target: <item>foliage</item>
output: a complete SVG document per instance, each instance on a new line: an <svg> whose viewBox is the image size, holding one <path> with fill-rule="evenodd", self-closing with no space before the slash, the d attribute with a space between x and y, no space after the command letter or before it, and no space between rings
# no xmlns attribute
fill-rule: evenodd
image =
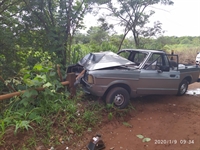
<svg viewBox="0 0 200 150"><path fill-rule="evenodd" d="M149 19L155 12L151 10L147 12L148 11L145 11L149 6L154 5L159 3L167 5L171 5L174 3L170 0L150 0L152 1L146 0L133 0L135 1L129 0L124 1L120 0L117 0L117 5L111 1L108 4L108 8L111 13L110 16L117 18L119 21L119 25L124 26L124 33L119 49L121 48L121 45L127 34L131 31L134 38L135 45L137 48L141 48L140 45L140 37L151 37L162 33L161 23L159 21L155 22L153 27L148 27L144 26L148 23L149 23Z"/></svg>
<svg viewBox="0 0 200 150"><path fill-rule="evenodd" d="M14 0L10 1L4 0L0 3L0 46L1 50L0 57L0 73L5 77L8 75L16 75L19 70L24 67L29 66L33 66L38 63L45 59L48 59L55 63L61 64L64 69L68 63L69 65L74 59L71 60L71 56L73 56L73 51L72 47L74 35L78 30L83 28L83 19L86 13L92 12L92 6L96 4L101 5L108 2L103 0L102 1L90 0L46 0Z"/></svg>
<svg viewBox="0 0 200 150"><path fill-rule="evenodd" d="M25 85L28 90L20 97L16 97L8 101L8 103L4 109L0 114L0 137L1 141L0 145L5 145L6 141L3 140L9 128L13 126L15 128L13 132L16 136L25 130L30 133L36 138L39 138L41 132L46 137L46 144L51 144L49 142L53 140L54 145L57 141L58 132L53 132L54 126L57 126L57 130L64 131L68 134L62 136L66 141L72 131L76 136L81 135L85 130L94 126L98 121L99 117L96 115L99 111L93 112L89 108L83 111L83 106L79 103L80 99L68 99L68 94L60 83L51 63L44 63L42 64L37 64L32 68L23 68L20 73L23 77L20 83ZM39 87L45 87L44 91L35 90ZM56 138L49 139L53 136ZM73 139L69 139L68 138L69 142ZM38 129L40 132L36 132ZM35 145L34 142L30 142ZM68 129L68 131L65 130Z"/></svg>
<svg viewBox="0 0 200 150"><path fill-rule="evenodd" d="M19 5L21 4L21 0L11 0L13 1L2 0L0 3L0 74L4 77L16 74L19 70L21 66L21 60L20 56L17 55L16 43L17 41L16 37L18 36L19 30L20 27L19 22L16 16L17 16L17 5Z"/></svg>

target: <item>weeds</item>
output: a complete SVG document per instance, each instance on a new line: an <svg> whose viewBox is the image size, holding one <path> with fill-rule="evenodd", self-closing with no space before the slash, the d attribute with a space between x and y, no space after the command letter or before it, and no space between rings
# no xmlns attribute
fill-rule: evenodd
<svg viewBox="0 0 200 150"><path fill-rule="evenodd" d="M119 119L123 119L124 117L128 115L131 110L134 110L134 108L130 103L130 106L128 108L124 109L120 109L116 108L113 104L107 104L104 110L108 115L108 119L111 120L113 120L115 118Z"/></svg>
<svg viewBox="0 0 200 150"><path fill-rule="evenodd" d="M108 114L108 119L111 120L113 119L113 114L114 113L110 112Z"/></svg>
<svg viewBox="0 0 200 150"><path fill-rule="evenodd" d="M33 128L29 125L30 123L30 121L22 120L24 121L19 120L18 122L16 119L15 124L15 131L14 132L16 136L16 134L18 129L24 129L28 130L30 127L33 131Z"/></svg>
<svg viewBox="0 0 200 150"><path fill-rule="evenodd" d="M6 142L3 140L3 137L6 131L5 132L5 128L6 130L4 120L1 120L0 129L0 145L2 145Z"/></svg>
<svg viewBox="0 0 200 150"><path fill-rule="evenodd" d="M31 149L36 146L38 142L44 145L49 146L60 144L60 136L64 142L71 143L74 137L80 137L86 129L89 133L97 124L101 123L102 115L107 114L109 120L127 115L130 109L121 110L117 109L112 105L103 105L98 102L94 102L91 98L83 97L81 92L77 94L77 97L73 99L68 100L68 93L65 92L63 88L60 90L58 89L62 87L57 79L56 74L53 70L53 68L48 65L37 64L33 69L22 69L23 81L19 82L24 84L23 86L32 89L25 92L21 97L17 97L12 99L6 103L6 107L5 111L2 111L0 115L1 122L0 123L0 137L1 141L0 145L4 146L8 143L2 141L7 129L14 125L13 132L15 136L12 138L16 138L23 132L24 136L28 136L27 140L20 144L16 143L11 144L7 149ZM49 87L42 91L39 92L33 89L41 86Z"/></svg>
<svg viewBox="0 0 200 150"><path fill-rule="evenodd" d="M76 133L76 135L80 136L83 132L84 130L85 132L86 126L87 125L77 122L75 122L71 124L71 126L73 130L74 133Z"/></svg>
<svg viewBox="0 0 200 150"><path fill-rule="evenodd" d="M27 140L27 146L30 147L34 147L32 146L36 147L37 143L36 144L37 140L35 136L33 136L31 137Z"/></svg>
<svg viewBox="0 0 200 150"><path fill-rule="evenodd" d="M94 126L97 122L99 119L99 118L98 114L94 114L96 113L88 110L84 112L83 117L84 122L89 126Z"/></svg>

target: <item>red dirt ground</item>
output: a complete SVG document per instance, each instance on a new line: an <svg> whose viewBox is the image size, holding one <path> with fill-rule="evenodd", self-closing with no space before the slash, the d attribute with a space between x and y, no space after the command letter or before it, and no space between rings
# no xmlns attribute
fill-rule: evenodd
<svg viewBox="0 0 200 150"><path fill-rule="evenodd" d="M150 96L136 99L132 101L132 105L134 106L136 110L131 112L131 114L126 121L130 126L124 125L122 121L112 121L109 123L105 124L102 128L97 130L96 133L101 134L106 147L105 150L111 150L109 149L120 150L200 150L200 108L200 95L185 95L180 97L176 96ZM83 140L78 142L77 147L73 148L75 150L85 150L88 143L92 135L86 136ZM142 139L140 139L135 135L139 135L140 134L151 139L151 142L142 142ZM193 89L200 88L200 83L196 83L189 86L189 89Z"/></svg>

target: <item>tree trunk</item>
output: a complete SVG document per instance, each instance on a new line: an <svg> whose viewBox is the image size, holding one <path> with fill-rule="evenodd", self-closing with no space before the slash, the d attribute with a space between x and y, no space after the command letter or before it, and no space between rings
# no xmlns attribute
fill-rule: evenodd
<svg viewBox="0 0 200 150"><path fill-rule="evenodd" d="M70 63L71 59L71 47L69 39L70 41L70 36L71 32L70 34L71 28L71 17L72 5L72 1L74 0L69 0L68 3L68 8L66 8L67 21L66 32L66 42L67 54L66 52L67 56L68 63Z"/></svg>
<svg viewBox="0 0 200 150"><path fill-rule="evenodd" d="M140 44L139 42L139 38L137 33L135 29L132 30L132 31L134 38L134 40L136 48L139 48Z"/></svg>
<svg viewBox="0 0 200 150"><path fill-rule="evenodd" d="M118 51L120 50L124 40L129 31L128 31L124 34L119 46Z"/></svg>

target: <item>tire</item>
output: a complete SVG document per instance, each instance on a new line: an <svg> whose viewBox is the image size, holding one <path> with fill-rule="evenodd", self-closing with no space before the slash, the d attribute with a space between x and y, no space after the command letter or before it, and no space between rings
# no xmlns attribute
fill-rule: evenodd
<svg viewBox="0 0 200 150"><path fill-rule="evenodd" d="M179 86L178 92L177 95L180 96L184 95L187 91L189 83L188 82L186 79L183 79Z"/></svg>
<svg viewBox="0 0 200 150"><path fill-rule="evenodd" d="M114 104L114 106L116 106L118 108L123 109L127 107L130 101L130 96L127 90L123 88L119 87L114 87L116 88L111 89L108 93L106 97L106 104Z"/></svg>

